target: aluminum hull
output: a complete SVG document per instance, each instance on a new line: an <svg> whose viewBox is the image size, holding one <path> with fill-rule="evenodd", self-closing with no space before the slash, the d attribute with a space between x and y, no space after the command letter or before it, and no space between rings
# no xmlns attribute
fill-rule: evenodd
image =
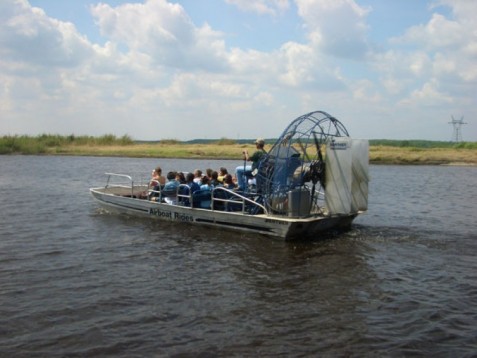
<svg viewBox="0 0 477 358"><path fill-rule="evenodd" d="M89 189L91 193L105 210L132 215L146 217L153 219L199 226L204 226L241 232L258 234L287 240L307 238L319 238L320 233L335 228L349 227L357 214L328 216L318 215L301 218L292 218L281 215L261 214L253 215L241 212L233 212L218 210L196 208L187 206L175 205L135 198L134 193L144 189L140 187L134 189L98 187Z"/></svg>

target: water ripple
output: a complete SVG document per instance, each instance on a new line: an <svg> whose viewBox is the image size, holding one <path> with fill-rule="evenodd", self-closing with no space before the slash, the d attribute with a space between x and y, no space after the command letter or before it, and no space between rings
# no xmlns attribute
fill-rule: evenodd
<svg viewBox="0 0 477 358"><path fill-rule="evenodd" d="M331 232L314 241L283 242L255 236L203 229L109 214L98 209L86 191L97 179L96 174L106 170L117 171L130 167L134 173L157 165L155 159L23 157L2 157L0 193L6 199L28 180L26 168L34 168L42 191L27 192L29 200L1 200L0 206L0 357L56 357L113 356L117 357L174 356L180 357L213 356L449 356L470 357L475 355L477 331L477 245L475 220L468 213L476 211L476 186L462 185L476 174L473 168L411 167L373 167L369 212L358 219L350 231ZM161 160L163 167L189 168L198 166L197 162ZM222 166L217 162L207 162L207 166Z"/></svg>

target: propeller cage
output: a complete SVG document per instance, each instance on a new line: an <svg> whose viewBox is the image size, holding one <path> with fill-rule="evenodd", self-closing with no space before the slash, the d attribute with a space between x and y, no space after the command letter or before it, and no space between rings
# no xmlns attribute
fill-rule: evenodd
<svg viewBox="0 0 477 358"><path fill-rule="evenodd" d="M347 130L341 122L324 111L316 111L301 116L291 122L278 139L267 154L263 156L258 166L258 171L256 175L257 191L263 198L264 205L275 214L296 217L322 213L326 172L324 154L327 143L338 137L349 137Z"/></svg>

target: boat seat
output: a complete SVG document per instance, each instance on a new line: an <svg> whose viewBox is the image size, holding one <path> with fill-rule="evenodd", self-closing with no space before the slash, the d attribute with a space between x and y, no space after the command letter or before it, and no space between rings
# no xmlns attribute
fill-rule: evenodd
<svg viewBox="0 0 477 358"><path fill-rule="evenodd" d="M243 200L242 200L238 198L231 198L231 201L227 202L226 206L226 210L231 212L236 211L242 211L243 209Z"/></svg>
<svg viewBox="0 0 477 358"><path fill-rule="evenodd" d="M210 209L211 207L211 196L212 194L210 190L198 190L192 194L193 207L198 208L206 209Z"/></svg>
<svg viewBox="0 0 477 358"><path fill-rule="evenodd" d="M183 184L181 184L178 189L177 193L178 199L178 204L181 205L186 206L190 206L190 201L191 203L190 197L191 199L190 189L187 185Z"/></svg>
<svg viewBox="0 0 477 358"><path fill-rule="evenodd" d="M178 188L174 188L174 189L161 190L161 199L166 202L170 204L176 204L177 202L177 194Z"/></svg>
<svg viewBox="0 0 477 358"><path fill-rule="evenodd" d="M160 195L160 191L162 190L163 186L162 186L158 183L155 185L149 190L148 197L149 200L157 200L157 199ZM158 182L156 181L154 180L154 182Z"/></svg>
<svg viewBox="0 0 477 358"><path fill-rule="evenodd" d="M212 194L214 198L216 198L220 200L213 201L213 209L216 210L225 210L226 206L225 202L221 200L220 199L227 200L225 199L229 199L229 194L226 192L222 190L214 190Z"/></svg>

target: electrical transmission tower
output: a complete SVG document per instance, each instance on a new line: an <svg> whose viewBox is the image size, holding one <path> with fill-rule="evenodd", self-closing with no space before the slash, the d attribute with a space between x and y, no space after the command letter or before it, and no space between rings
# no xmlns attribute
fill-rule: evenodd
<svg viewBox="0 0 477 358"><path fill-rule="evenodd" d="M451 116L452 120L452 121L447 123L452 124L453 124L453 130L452 141L457 142L461 142L462 140L462 133L461 126L467 123L462 120L464 120L464 116L462 116L460 120L456 120L453 115Z"/></svg>

